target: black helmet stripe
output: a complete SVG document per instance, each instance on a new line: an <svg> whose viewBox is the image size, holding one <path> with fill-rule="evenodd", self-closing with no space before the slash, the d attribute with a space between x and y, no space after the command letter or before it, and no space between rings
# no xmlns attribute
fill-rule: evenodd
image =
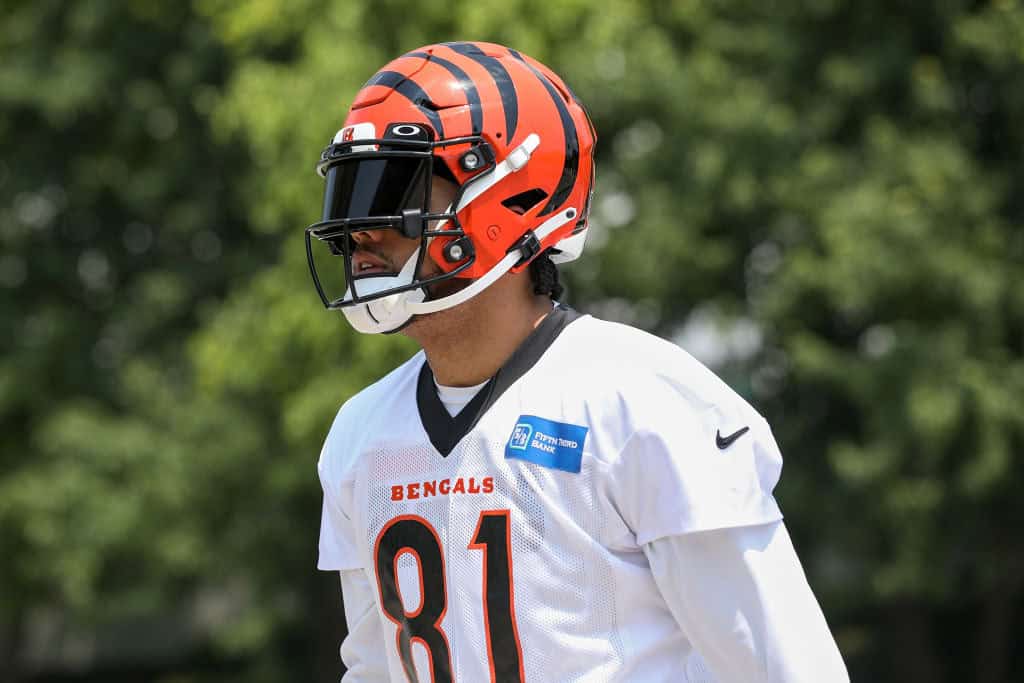
<svg viewBox="0 0 1024 683"><path fill-rule="evenodd" d="M561 95L550 80L528 62L517 51L509 49L510 54L522 62L536 75L550 95L556 107L562 124L565 142L565 160L561 176L558 184L547 203L538 215L543 216L548 214L559 208L565 202L572 190L578 173L579 159L579 144L576 127Z"/></svg>
<svg viewBox="0 0 1024 683"><path fill-rule="evenodd" d="M465 93L471 119L472 133L477 136L483 129L483 116L481 99L475 84L466 72L457 65L438 56L422 52L413 52L404 56L411 57L419 57L436 63L448 70L455 78L459 79L462 89Z"/></svg>
<svg viewBox="0 0 1024 683"><path fill-rule="evenodd" d="M443 125L440 118L435 110L425 105L432 103L429 97L423 89L406 75L392 71L380 71L371 78L363 87L369 87L375 85L390 87L408 99L420 109L436 130L440 138L444 137Z"/></svg>
<svg viewBox="0 0 1024 683"><path fill-rule="evenodd" d="M450 49L476 62L485 68L493 79L501 97L504 112L506 128L506 139L511 143L517 129L518 115L518 98L513 80L508 72L498 59L487 55L477 46L470 43L460 42L442 43Z"/></svg>

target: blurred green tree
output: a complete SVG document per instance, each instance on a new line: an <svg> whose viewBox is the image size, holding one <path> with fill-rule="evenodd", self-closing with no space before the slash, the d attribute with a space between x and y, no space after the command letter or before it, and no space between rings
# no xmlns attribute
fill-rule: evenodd
<svg viewBox="0 0 1024 683"><path fill-rule="evenodd" d="M250 277L253 265L270 259L277 245L250 230L244 211L244 197L229 190L238 168L246 165L248 149L227 138L214 139L208 119L230 70L228 54L207 23L184 4L74 2L7 2L1 22L0 145L4 152L0 167L0 314L5 332L0 340L0 545L4 561L0 565L0 680L18 680L27 664L29 636L66 623L85 633L97 624L167 609L192 591L216 562L204 510L190 505L196 493L220 464L217 455L197 463L190 439L209 435L209 419L197 421L185 341L218 306L230 284ZM223 441L254 446L243 424L255 417L245 413ZM219 404L213 407L220 416L236 408Z"/></svg>
<svg viewBox="0 0 1024 683"><path fill-rule="evenodd" d="M228 615L206 621L216 656L236 660L239 680L336 679L340 608L337 583L313 573L319 498L314 466L320 442L339 403L414 350L403 338L361 338L319 307L306 273L300 228L317 217L321 188L311 166L361 84L386 60L426 43L462 37L508 43L556 67L589 106L599 133L598 187L588 256L565 269L573 305L693 344L772 420L788 461L778 494L805 563L857 680L1004 681L1024 676L1014 645L1021 607L1024 425L1024 191L1024 9L1019 2L912 4L869 2L545 3L534 0L322 3L275 0L198 0L189 6L115 8L107 3L19 3L0 24L3 164L0 168L1 318L11 322L0 363L2 585L13 598L0 604L0 662L11 662L33 616L56 608L83 624L176 608L200 594L228 596Z"/></svg>

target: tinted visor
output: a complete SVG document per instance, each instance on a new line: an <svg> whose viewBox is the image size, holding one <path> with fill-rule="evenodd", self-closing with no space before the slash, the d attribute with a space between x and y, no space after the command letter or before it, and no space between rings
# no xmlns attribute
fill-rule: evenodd
<svg viewBox="0 0 1024 683"><path fill-rule="evenodd" d="M399 216L404 208L426 208L426 183L428 158L392 156L384 158L368 158L344 160L331 166L327 171L322 220L357 219L380 216Z"/></svg>

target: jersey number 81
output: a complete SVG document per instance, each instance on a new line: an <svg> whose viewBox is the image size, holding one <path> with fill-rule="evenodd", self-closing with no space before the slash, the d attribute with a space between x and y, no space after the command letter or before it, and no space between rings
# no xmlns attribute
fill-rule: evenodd
<svg viewBox="0 0 1024 683"><path fill-rule="evenodd" d="M441 627L448 605L443 549L438 533L427 520L416 515L403 515L390 520L379 533L375 546L375 567L382 608L386 617L397 626L396 640L399 657L410 683L419 683L412 656L412 643L417 640L428 652L432 682L449 683L453 681L450 650L447 637ZM492 683L523 683L522 655L515 618L511 559L510 512L506 510L481 511L476 529L466 549L483 551L482 594L489 663ZM420 588L420 603L413 611L406 611L397 584L397 562L407 552L417 559Z"/></svg>

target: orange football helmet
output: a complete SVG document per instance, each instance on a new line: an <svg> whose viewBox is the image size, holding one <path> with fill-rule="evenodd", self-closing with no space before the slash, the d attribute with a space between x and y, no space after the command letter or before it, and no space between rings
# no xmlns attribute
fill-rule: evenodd
<svg viewBox="0 0 1024 683"><path fill-rule="evenodd" d="M306 228L307 254L315 286L326 308L342 309L355 328L363 332L395 332L415 315L442 310L466 301L507 272L522 270L537 255L547 250L556 263L578 258L585 240L594 175L593 156L595 133L586 111L562 79L544 65L507 47L488 43L453 42L426 46L395 59L372 77L358 93L341 128L321 156L317 169L326 180L322 220ZM400 272L357 277L352 273L353 232L390 228L422 243ZM315 239L344 260L340 296L328 295L322 258L314 256ZM429 212L431 179L435 174L455 182L459 186L453 205L441 213ZM449 278L468 278L473 282L452 294L431 300L427 287ZM420 266L428 253L443 273L420 279Z"/></svg>

